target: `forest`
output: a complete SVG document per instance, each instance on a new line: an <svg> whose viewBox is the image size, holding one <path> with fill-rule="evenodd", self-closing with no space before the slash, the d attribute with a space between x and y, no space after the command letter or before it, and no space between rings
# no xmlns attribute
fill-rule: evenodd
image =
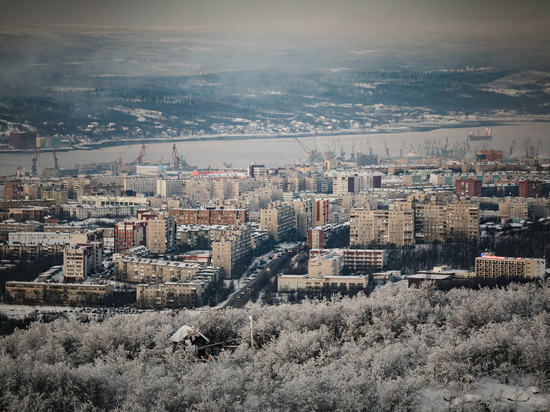
<svg viewBox="0 0 550 412"><path fill-rule="evenodd" d="M369 298L363 295L272 307L259 307L248 310L210 310L192 317L196 312L151 312L138 315L121 314L91 318L76 314L48 322L36 321L27 328L0 338L0 411L380 411L512 411L527 406L532 410L550 410L550 404L546 398L550 385L550 282L542 282L482 290L454 289L444 293L428 283L417 289L409 289L402 283L377 288ZM233 351L225 351L207 360L198 356L197 347L190 342L176 346L168 338L184 324L197 328L212 343L233 341L237 343ZM487 379L502 385L517 386L517 396L507 397L500 391L481 391ZM532 386L528 401L520 393L520 387Z"/></svg>

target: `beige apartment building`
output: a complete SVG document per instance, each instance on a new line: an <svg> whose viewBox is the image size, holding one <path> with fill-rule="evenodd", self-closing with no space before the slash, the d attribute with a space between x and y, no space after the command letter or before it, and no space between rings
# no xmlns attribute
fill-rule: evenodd
<svg viewBox="0 0 550 412"><path fill-rule="evenodd" d="M484 277L497 278L501 277L508 278L525 278L532 279L536 278L545 279L546 260L544 259L502 257L491 254L485 254L475 259L475 273L476 277Z"/></svg>
<svg viewBox="0 0 550 412"><path fill-rule="evenodd" d="M368 285L368 278L365 276L324 276L312 278L312 277L306 275L279 275L277 279L278 292L292 292L305 291L309 292L316 291L331 291L336 292L340 290L351 291L361 291L366 289Z"/></svg>
<svg viewBox="0 0 550 412"><path fill-rule="evenodd" d="M139 283L156 284L170 282L186 282L191 280L206 273L213 274L214 280L218 278L219 269L211 266L205 266L195 263L179 262L151 259L146 259L134 257L124 257L115 260L115 274L117 280L135 283Z"/></svg>
<svg viewBox="0 0 550 412"><path fill-rule="evenodd" d="M414 211L410 210L371 210L367 207L350 210L350 246L366 246L370 244L394 244L398 246L410 246L414 245Z"/></svg>
<svg viewBox="0 0 550 412"><path fill-rule="evenodd" d="M333 251L328 251L327 253L321 254L310 258L308 262L308 276L312 278L314 277L329 276L341 276L344 270L344 256Z"/></svg>
<svg viewBox="0 0 550 412"><path fill-rule="evenodd" d="M152 218L147 221L147 229L146 236L147 246L150 250L152 254L164 254L173 251L176 246L177 236L176 220L172 217L167 217L163 218Z"/></svg>
<svg viewBox="0 0 550 412"><path fill-rule="evenodd" d="M6 303L16 304L37 305L76 306L107 306L111 304L113 295L114 287L110 285L84 284L69 284L34 282L21 282L11 281L6 283Z"/></svg>
<svg viewBox="0 0 550 412"><path fill-rule="evenodd" d="M212 265L222 268L222 276L228 279L235 277L239 277L242 273L242 268L249 262L252 252L250 227L246 224L241 226L230 226L222 232L222 236L216 241L212 242Z"/></svg>
<svg viewBox="0 0 550 412"><path fill-rule="evenodd" d="M178 283L174 282L167 282L167 283L155 285L141 284L137 285L136 290L136 295L137 299L136 306L140 309L188 308L202 306L202 300L203 286L201 283L187 282Z"/></svg>
<svg viewBox="0 0 550 412"><path fill-rule="evenodd" d="M475 204L467 203L465 199L460 199L458 202L449 204L447 206L447 222L446 220L447 238L455 240L466 240L473 241L479 239L479 205Z"/></svg>
<svg viewBox="0 0 550 412"><path fill-rule="evenodd" d="M260 210L260 229L265 230L278 242L288 240L295 230L295 212L293 207L289 204L279 202L276 202L266 205L266 208Z"/></svg>
<svg viewBox="0 0 550 412"><path fill-rule="evenodd" d="M79 283L87 279L88 273L92 271L93 247L91 244L85 244L83 245L70 246L65 248L63 257L64 277L64 282L69 283Z"/></svg>
<svg viewBox="0 0 550 412"><path fill-rule="evenodd" d="M479 204L467 203L465 199L461 199L457 203L439 204L433 199L428 203L417 203L414 205L415 211L415 239L418 243L443 242L447 240L477 240L479 236Z"/></svg>

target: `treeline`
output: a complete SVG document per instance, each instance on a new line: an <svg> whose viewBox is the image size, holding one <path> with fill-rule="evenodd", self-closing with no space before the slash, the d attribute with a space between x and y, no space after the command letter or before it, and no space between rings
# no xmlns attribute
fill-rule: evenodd
<svg viewBox="0 0 550 412"><path fill-rule="evenodd" d="M512 383L527 377L544 395L550 387L550 282L478 291L459 289L442 292L426 282L421 288L408 290L401 284L393 284L375 290L371 296L305 302L301 304L240 310L210 311L191 318L185 310L178 314L149 312L139 315L121 315L95 320L72 318L55 320L49 323L33 322L27 330L20 330L0 339L0 410L5 411L281 411L327 411L514 410L505 406L507 401L494 392L467 403L482 378L489 377ZM191 344L174 346L167 338L184 324L197 327L212 343L237 341L237 347L207 361L198 357L196 347ZM428 399L427 389L441 393L437 399ZM253 320L253 339L251 343L249 315ZM541 404L537 410L549 410L549 404Z"/></svg>
<svg viewBox="0 0 550 412"><path fill-rule="evenodd" d="M449 265L456 269L475 270L475 258L480 256L483 252L491 251L500 256L535 258L550 258L550 243L548 239L550 235L550 221L538 221L525 228L516 229L500 232L489 232L487 236L481 237L477 242L454 242L419 245L413 249L399 249L393 248L388 250L388 270L401 270L406 274L413 274L420 270L431 270L434 266Z"/></svg>

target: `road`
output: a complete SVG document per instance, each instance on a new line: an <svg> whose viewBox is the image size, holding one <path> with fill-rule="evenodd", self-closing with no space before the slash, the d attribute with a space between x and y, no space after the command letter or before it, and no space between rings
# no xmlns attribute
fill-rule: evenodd
<svg viewBox="0 0 550 412"><path fill-rule="evenodd" d="M284 254L271 260L268 260L264 269L259 272L257 278L252 279L249 283L245 285L231 296L223 307L243 308L249 301L252 293L256 292L259 293L262 288L274 277L277 276L285 265L296 254L288 253L284 253ZM297 248L299 254L303 250L304 246L300 245Z"/></svg>

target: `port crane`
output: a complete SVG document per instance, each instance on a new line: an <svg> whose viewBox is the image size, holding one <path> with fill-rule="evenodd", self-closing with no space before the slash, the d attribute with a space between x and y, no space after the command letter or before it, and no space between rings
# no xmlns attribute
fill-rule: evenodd
<svg viewBox="0 0 550 412"><path fill-rule="evenodd" d="M59 170L58 159L56 155L56 151L54 147L52 155L54 160L54 168L58 170Z"/></svg>
<svg viewBox="0 0 550 412"><path fill-rule="evenodd" d="M37 146L35 153L35 154L32 160L32 176L38 176L37 166L38 160L40 156L40 150Z"/></svg>
<svg viewBox="0 0 550 412"><path fill-rule="evenodd" d="M313 165L316 155L317 150L313 151L309 149L296 137L293 138L298 142L301 147L306 153L308 161L311 165L312 163Z"/></svg>
<svg viewBox="0 0 550 412"><path fill-rule="evenodd" d="M354 162L356 160L355 149L355 139L353 139L353 142L349 161Z"/></svg>
<svg viewBox="0 0 550 412"><path fill-rule="evenodd" d="M370 143L370 139L367 139L367 141L366 145L369 151L369 153L372 157L373 151L372 147Z"/></svg>
<svg viewBox="0 0 550 412"><path fill-rule="evenodd" d="M135 161L136 164L140 164L141 165L143 161L143 159L146 154L146 145L144 144L142 144L139 154Z"/></svg>
<svg viewBox="0 0 550 412"><path fill-rule="evenodd" d="M509 157L511 157L517 145L516 144L515 139L513 139L511 144L510 146L510 150Z"/></svg>
<svg viewBox="0 0 550 412"><path fill-rule="evenodd" d="M400 158L404 158L402 157L407 154L407 145L405 141L403 141L403 142L400 149Z"/></svg>
<svg viewBox="0 0 550 412"><path fill-rule="evenodd" d="M181 162L181 157L180 159L176 145L175 143L172 148L172 155L174 162L174 167L179 167Z"/></svg>
<svg viewBox="0 0 550 412"><path fill-rule="evenodd" d="M336 141L336 144L339 146L340 150L340 158L343 162L345 159L345 152L344 147L340 139L340 137L338 137Z"/></svg>

